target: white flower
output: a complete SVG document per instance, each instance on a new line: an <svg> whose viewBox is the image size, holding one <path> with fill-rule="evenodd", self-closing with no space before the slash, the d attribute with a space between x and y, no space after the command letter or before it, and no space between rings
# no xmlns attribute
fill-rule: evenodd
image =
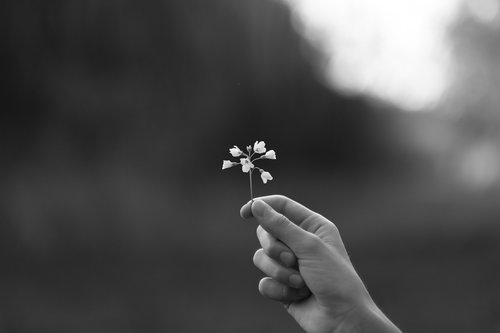
<svg viewBox="0 0 500 333"><path fill-rule="evenodd" d="M233 162L232 162L228 160L224 160L223 163L222 168L223 170L229 168L230 168L235 165L238 164Z"/></svg>
<svg viewBox="0 0 500 333"><path fill-rule="evenodd" d="M276 158L276 154L274 150L269 150L269 152L268 150L264 156L264 158L268 159L272 159L275 160Z"/></svg>
<svg viewBox="0 0 500 333"><path fill-rule="evenodd" d="M229 150L230 154L234 157L238 157L242 155L243 153L235 144L234 148L230 148Z"/></svg>
<svg viewBox="0 0 500 333"><path fill-rule="evenodd" d="M248 173L254 166L252 162L247 158L241 158L240 161L242 166L242 170L244 173Z"/></svg>
<svg viewBox="0 0 500 333"><path fill-rule="evenodd" d="M273 179L272 175L268 172L266 171L262 171L261 174L261 178L264 184L266 184L268 180L272 180Z"/></svg>
<svg viewBox="0 0 500 333"><path fill-rule="evenodd" d="M261 154L266 152L265 143L264 141L257 141L254 143L254 147L253 149L256 153L260 153Z"/></svg>

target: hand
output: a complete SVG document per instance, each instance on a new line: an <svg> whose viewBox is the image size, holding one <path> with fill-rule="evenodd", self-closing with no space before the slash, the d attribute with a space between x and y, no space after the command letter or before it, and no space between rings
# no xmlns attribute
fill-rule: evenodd
<svg viewBox="0 0 500 333"><path fill-rule="evenodd" d="M260 197L242 207L241 217L255 219L258 224L257 233L262 248L257 251L254 257L254 264L268 276L260 281L259 290L263 296L284 303L288 312L307 333L355 332L400 332L375 305L364 285L351 263L337 228L332 222L294 201L283 196L274 196Z"/></svg>

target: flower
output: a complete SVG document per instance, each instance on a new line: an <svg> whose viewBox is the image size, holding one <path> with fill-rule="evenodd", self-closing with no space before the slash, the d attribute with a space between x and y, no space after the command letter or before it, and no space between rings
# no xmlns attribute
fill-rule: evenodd
<svg viewBox="0 0 500 333"><path fill-rule="evenodd" d="M254 144L254 146L253 150L257 153L261 154L266 152L265 143L264 141L256 141Z"/></svg>
<svg viewBox="0 0 500 333"><path fill-rule="evenodd" d="M272 176L269 172L265 171L262 170L261 173L261 178L264 184L266 184L268 180L272 180L273 178Z"/></svg>
<svg viewBox="0 0 500 333"><path fill-rule="evenodd" d="M246 146L246 152L241 150L238 146L234 145L233 148L229 148L229 152L232 157L239 157L239 162L227 160L223 160L222 170L227 169L240 164L242 168L242 172L249 174L250 186L250 197L253 201L253 190L252 179L253 171L258 170L260 173L261 178L264 184L273 179L272 175L259 167L254 165L255 162L262 159L269 159L276 160L276 154L274 150L267 151L264 141L255 141L254 146L250 145Z"/></svg>
<svg viewBox="0 0 500 333"><path fill-rule="evenodd" d="M232 162L228 160L223 160L222 170L223 168L223 170L229 168L230 168L237 164L237 163Z"/></svg>
<svg viewBox="0 0 500 333"><path fill-rule="evenodd" d="M230 148L229 150L231 155L234 157L238 157L242 155L243 153L235 144L234 148Z"/></svg>
<svg viewBox="0 0 500 333"><path fill-rule="evenodd" d="M269 152L268 150L264 156L264 158L268 159L272 159L275 160L276 158L276 154L274 150L269 150Z"/></svg>
<svg viewBox="0 0 500 333"><path fill-rule="evenodd" d="M254 169L254 164L251 162L249 158L242 158L241 157L240 162L242 166L242 170L244 173L248 173L253 167Z"/></svg>

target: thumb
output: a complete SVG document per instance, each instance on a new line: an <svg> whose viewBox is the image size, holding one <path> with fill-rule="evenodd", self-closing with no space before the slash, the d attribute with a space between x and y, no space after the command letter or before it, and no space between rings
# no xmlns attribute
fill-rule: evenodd
<svg viewBox="0 0 500 333"><path fill-rule="evenodd" d="M277 212L268 204L261 200L255 200L251 206L252 214L257 221L267 232L287 245L290 249L296 253L301 251L302 248L305 241L314 236L289 220L286 216Z"/></svg>

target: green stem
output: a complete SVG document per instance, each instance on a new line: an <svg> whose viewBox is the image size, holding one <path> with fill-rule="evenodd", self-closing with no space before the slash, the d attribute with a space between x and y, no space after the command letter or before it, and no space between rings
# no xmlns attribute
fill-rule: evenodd
<svg viewBox="0 0 500 333"><path fill-rule="evenodd" d="M253 203L253 193L252 178L252 171L254 170L250 169L249 173L250 189L250 194L251 200Z"/></svg>

